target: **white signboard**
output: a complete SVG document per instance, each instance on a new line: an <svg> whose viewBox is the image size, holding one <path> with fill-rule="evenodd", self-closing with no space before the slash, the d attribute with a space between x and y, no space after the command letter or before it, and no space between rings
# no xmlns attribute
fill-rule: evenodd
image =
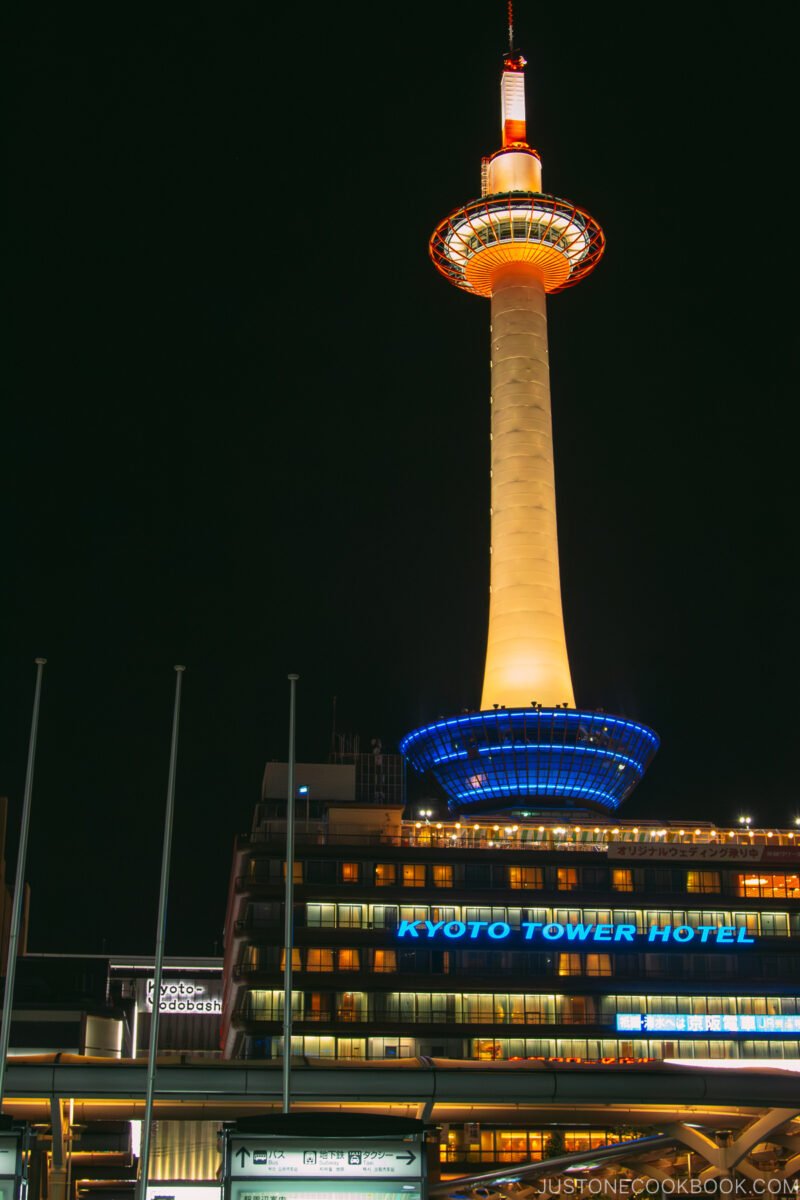
<svg viewBox="0 0 800 1200"><path fill-rule="evenodd" d="M390 1178L420 1178L422 1171L422 1148L416 1140L364 1138L333 1139L267 1138L245 1136L232 1137L230 1173L232 1178L286 1179L294 1177L309 1180L339 1178L343 1180Z"/></svg>
<svg viewBox="0 0 800 1200"><path fill-rule="evenodd" d="M0 1177L14 1179L16 1174L17 1167L18 1141L16 1137L2 1136L0 1139Z"/></svg>
<svg viewBox="0 0 800 1200"><path fill-rule="evenodd" d="M169 979L165 981L162 977L159 1011L163 1014L185 1013L196 1014L222 1013L222 984L218 981L191 979ZM145 997L139 1001L139 1011L152 1012L153 1008L154 978L148 978L146 982Z"/></svg>
<svg viewBox="0 0 800 1200"><path fill-rule="evenodd" d="M230 1184L230 1200L422 1200L421 1180L361 1179L330 1179L322 1183L312 1179L301 1180L276 1178L271 1180L232 1180Z"/></svg>
<svg viewBox="0 0 800 1200"><path fill-rule="evenodd" d="M219 1184L187 1184L172 1182L164 1182L155 1184L149 1184L147 1190L147 1200L221 1200L221 1188Z"/></svg>

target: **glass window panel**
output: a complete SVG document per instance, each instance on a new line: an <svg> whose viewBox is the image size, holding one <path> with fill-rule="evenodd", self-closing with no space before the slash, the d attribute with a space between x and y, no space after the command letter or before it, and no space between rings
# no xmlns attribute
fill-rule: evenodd
<svg viewBox="0 0 800 1200"><path fill-rule="evenodd" d="M337 951L338 957L338 969L348 971L360 969L360 953L358 949L346 948L342 948Z"/></svg>
<svg viewBox="0 0 800 1200"><path fill-rule="evenodd" d="M306 970L310 972L327 972L333 970L333 952L331 949L309 948L306 952L307 957Z"/></svg>
<svg viewBox="0 0 800 1200"><path fill-rule="evenodd" d="M697 893L715 893L721 891L720 878L720 872L711 870L691 870L687 872L687 891Z"/></svg>

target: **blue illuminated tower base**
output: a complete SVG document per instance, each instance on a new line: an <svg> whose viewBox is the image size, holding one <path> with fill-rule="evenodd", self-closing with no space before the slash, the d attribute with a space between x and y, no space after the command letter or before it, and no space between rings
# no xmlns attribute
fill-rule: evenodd
<svg viewBox="0 0 800 1200"><path fill-rule="evenodd" d="M613 812L637 786L659 746L659 737L648 727L626 719L602 713L561 708L499 709L440 720L415 730L402 739L399 748L419 774L431 774L448 797L449 810L454 813L496 812L528 806L537 811L562 809Z"/></svg>

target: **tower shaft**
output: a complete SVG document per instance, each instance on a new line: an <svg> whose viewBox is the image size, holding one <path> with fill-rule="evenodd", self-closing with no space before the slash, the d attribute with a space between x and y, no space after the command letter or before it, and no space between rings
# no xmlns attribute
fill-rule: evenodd
<svg viewBox="0 0 800 1200"><path fill-rule="evenodd" d="M565 637L560 588L546 314L546 292L541 272L530 263L513 263L499 268L492 278L491 533L491 586L489 628L481 710L500 704L508 708L529 707L532 701L547 707L574 703Z"/></svg>

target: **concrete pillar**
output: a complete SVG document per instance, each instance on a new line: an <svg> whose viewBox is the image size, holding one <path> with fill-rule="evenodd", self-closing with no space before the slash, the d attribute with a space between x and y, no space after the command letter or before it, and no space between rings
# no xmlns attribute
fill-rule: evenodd
<svg viewBox="0 0 800 1200"><path fill-rule="evenodd" d="M493 279L492 301L491 586L488 644L481 709L491 709L494 704L528 708L532 701L548 706L574 702L564 631L559 574L545 292L541 276L533 265L519 263L500 268Z"/></svg>

